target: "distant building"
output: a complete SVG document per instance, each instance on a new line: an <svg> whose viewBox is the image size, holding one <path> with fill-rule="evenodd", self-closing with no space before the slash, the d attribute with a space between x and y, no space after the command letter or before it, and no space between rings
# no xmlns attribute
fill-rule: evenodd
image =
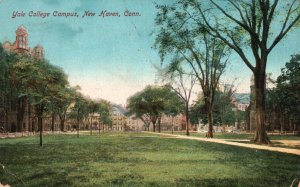
<svg viewBox="0 0 300 187"><path fill-rule="evenodd" d="M236 109L242 111L246 111L247 107L248 108L250 104L250 93L234 93L232 99L232 103Z"/></svg>
<svg viewBox="0 0 300 187"><path fill-rule="evenodd" d="M112 108L113 112L112 110L112 125L111 129L117 131L125 131L126 125L126 110L120 105L113 105Z"/></svg>
<svg viewBox="0 0 300 187"><path fill-rule="evenodd" d="M97 129L101 128L99 124L100 119L100 115L97 113L93 113L95 114L90 113L87 118L86 117L83 121L84 126L80 128L83 129L89 129L89 131L91 127L94 130L99 130Z"/></svg>
<svg viewBox="0 0 300 187"><path fill-rule="evenodd" d="M145 127L145 126L144 122L140 119L135 117L136 116L128 116L126 119L126 129L124 130L133 131L141 131L148 130Z"/></svg>
<svg viewBox="0 0 300 187"><path fill-rule="evenodd" d="M175 116L174 117L165 115L162 115L161 124L161 130L164 131L171 131L173 129L174 131L178 131L185 130L186 128L186 123L185 116L181 114L179 114Z"/></svg>

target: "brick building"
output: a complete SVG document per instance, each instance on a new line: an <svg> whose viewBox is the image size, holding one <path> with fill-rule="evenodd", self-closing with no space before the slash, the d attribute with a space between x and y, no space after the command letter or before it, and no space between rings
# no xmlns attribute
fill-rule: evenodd
<svg viewBox="0 0 300 187"><path fill-rule="evenodd" d="M5 131L13 132L20 131L33 131L37 130L37 119L34 113L34 108L28 104L27 98L17 99L9 101L9 106L4 106L7 107L7 111L5 115L1 115L1 119L0 120L2 124L0 124ZM40 59L44 59L44 50L42 46L38 45L32 48L29 47L29 35L27 29L22 25L17 28L16 33L16 37L14 42L4 41L2 45L3 49L11 53L16 53L20 55L30 56L34 58ZM47 123L44 123L46 129L48 129Z"/></svg>

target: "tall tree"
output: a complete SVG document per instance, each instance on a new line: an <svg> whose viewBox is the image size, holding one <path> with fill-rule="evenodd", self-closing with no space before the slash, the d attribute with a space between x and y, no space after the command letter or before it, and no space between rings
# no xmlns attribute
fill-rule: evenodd
<svg viewBox="0 0 300 187"><path fill-rule="evenodd" d="M186 104L182 98L176 93L174 91L174 94L170 94L170 95L165 103L165 107L164 114L170 117L171 117L171 129L173 135L174 127L174 118L178 115L184 113L184 112L186 108ZM186 117L186 119L188 118L189 120L189 117ZM189 125L187 124L186 124L187 126ZM168 86L170 85L165 85ZM187 131L188 133L188 128Z"/></svg>
<svg viewBox="0 0 300 187"><path fill-rule="evenodd" d="M233 106L232 101L232 97L233 99L235 91L234 89L234 85L232 84L223 84L225 85L220 85L217 90L215 97L215 101L214 112L216 117L217 115L219 119L218 120L220 124L230 124L230 125L234 124L235 120L234 111L232 111Z"/></svg>
<svg viewBox="0 0 300 187"><path fill-rule="evenodd" d="M58 98L61 98L56 101L56 107L58 114L58 115L60 119L60 129L61 131L65 131L65 122L67 117L67 113L69 108L73 101L74 102L75 102L76 94L76 88L72 87L67 87L61 90L60 91L61 96Z"/></svg>
<svg viewBox="0 0 300 187"><path fill-rule="evenodd" d="M90 135L92 135L93 122L94 114L98 111L100 107L100 103L96 101L92 100L90 100L88 104L90 116Z"/></svg>
<svg viewBox="0 0 300 187"><path fill-rule="evenodd" d="M87 98L86 98L79 92L77 92L75 96L75 102L73 106L69 115L69 118L74 120L76 124L75 126L76 126L77 133L77 137L79 137L80 125L86 117L88 117L89 113L89 105Z"/></svg>
<svg viewBox="0 0 300 187"><path fill-rule="evenodd" d="M20 85L14 84L10 81L9 76L13 64L25 57L17 56L16 54L10 53L4 50L1 45L0 51L1 67L1 75L0 79L1 85L1 90L0 94L2 99L0 100L5 103L2 105L6 107L3 107L3 112L7 117L7 111L8 113L7 107L11 105L15 105L16 111L16 117L17 121L16 130L20 132L23 131L23 123L22 123L24 118L26 105L28 102L27 98L17 90Z"/></svg>
<svg viewBox="0 0 300 187"><path fill-rule="evenodd" d="M65 73L59 68L50 64L44 60L40 60L32 58L23 58L13 65L13 67L10 76L11 81L16 85L20 85L19 89L21 94L25 96L30 102L34 106L38 121L38 125L40 133L40 147L43 143L42 139L43 127L43 115L46 110L47 105L51 102L51 100L54 96L58 95L59 90L63 89L68 83Z"/></svg>
<svg viewBox="0 0 300 187"><path fill-rule="evenodd" d="M112 124L112 107L111 103L103 99L98 101L99 105L98 110L97 108L97 113L98 113L100 117L99 120L99 135L100 133L100 124L102 124L103 128L103 132L104 130L104 125L111 126Z"/></svg>
<svg viewBox="0 0 300 187"><path fill-rule="evenodd" d="M206 31L213 37L220 39L229 47L235 51L241 58L247 67L252 71L254 76L255 100L256 132L254 138L254 142L261 144L267 144L270 142L267 135L264 121L265 117L265 98L266 68L269 55L274 48L287 34L295 25L299 23L300 15L300 5L298 0L278 1L280 0L245 0L235 1L231 0L223 1L210 0L204 3L196 0L184 0L178 2L184 7L183 11L188 15L188 19L200 29L206 28ZM254 63L251 62L253 57Z"/></svg>
<svg viewBox="0 0 300 187"><path fill-rule="evenodd" d="M196 81L196 77L191 73L184 72L184 70L180 65L179 67L179 62L175 61L164 68L158 69L158 72L163 83L167 84L180 98L179 99L180 101L181 99L184 104L184 112L186 120L186 135L189 135L189 126L190 122L189 115L189 109L190 101L193 89ZM176 102L176 99L175 101L172 102Z"/></svg>
<svg viewBox="0 0 300 187"><path fill-rule="evenodd" d="M170 90L170 88L163 86L147 86L145 89L140 92L137 93L129 98L127 102L128 104L128 109L130 114L135 114L137 118L138 117L144 122L148 123L147 121L151 122L153 126L153 131L155 132L157 127L159 132L160 132L160 121L162 114L166 111L167 103L170 102L170 99L173 98L175 93ZM158 124L158 127L155 125Z"/></svg>
<svg viewBox="0 0 300 187"><path fill-rule="evenodd" d="M173 5L168 6L162 5L157 5L158 12L156 18L156 24L158 29L156 38L155 47L158 51L163 62L167 58L174 59L170 62L179 63L183 63L191 69L202 89L206 109L208 118L209 127L207 135L209 137L213 137L213 133L212 129L213 123L213 118L212 111L214 103L214 97L220 78L224 71L228 60L229 49L221 40L211 36L204 27L200 28L191 22L190 16L185 4L183 1L179 1Z"/></svg>
<svg viewBox="0 0 300 187"><path fill-rule="evenodd" d="M127 103L128 115L135 115L135 117L140 119L144 124L145 130L150 130L151 121L150 116L150 114L147 109L146 104L142 102L142 97L141 92L139 92L128 98Z"/></svg>
<svg viewBox="0 0 300 187"><path fill-rule="evenodd" d="M12 84L11 83L9 77L10 71L12 67L12 66L17 60L18 59L16 55L12 53L6 52L3 48L1 42L0 44L0 94L0 128L2 125L2 127L5 131L9 131L8 124L8 115L9 107L11 103L10 102L17 97L19 93L17 87Z"/></svg>
<svg viewBox="0 0 300 187"><path fill-rule="evenodd" d="M53 125L54 121L53 117L56 116L58 116L60 120L60 129L61 131L65 131L65 124L67 113L67 111L70 106L72 102L75 102L76 88L66 85L66 87L63 87L59 90L58 90L56 95L52 95L50 101L47 106L48 109L52 115L52 128L54 128Z"/></svg>
<svg viewBox="0 0 300 187"><path fill-rule="evenodd" d="M293 127L291 128L294 130L296 129L296 125L299 125L300 119L299 115L300 111L300 58L300 54L295 54L297 55L292 55L292 57L290 61L286 63L285 67L281 69L281 74L277 79L277 84L276 89L275 87L277 97L279 102L277 105L279 105L283 107L283 111L284 115L286 115L289 120L289 124L290 122Z"/></svg>

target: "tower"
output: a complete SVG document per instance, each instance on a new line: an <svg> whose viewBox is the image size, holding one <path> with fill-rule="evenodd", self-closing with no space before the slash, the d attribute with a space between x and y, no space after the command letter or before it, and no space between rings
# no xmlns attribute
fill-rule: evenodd
<svg viewBox="0 0 300 187"><path fill-rule="evenodd" d="M14 48L15 52L26 54L29 54L28 41L28 33L26 28L22 25L21 26L20 25L16 31L16 40L14 44Z"/></svg>
<svg viewBox="0 0 300 187"><path fill-rule="evenodd" d="M37 46L33 48L32 52L31 52L34 57L39 59L43 59L44 57L44 50L42 46L38 45Z"/></svg>
<svg viewBox="0 0 300 187"><path fill-rule="evenodd" d="M255 108L256 105L255 100L255 86L254 86L255 84L254 75L251 76L250 85L250 129L248 130L253 131L256 129L256 122L255 113L256 115Z"/></svg>

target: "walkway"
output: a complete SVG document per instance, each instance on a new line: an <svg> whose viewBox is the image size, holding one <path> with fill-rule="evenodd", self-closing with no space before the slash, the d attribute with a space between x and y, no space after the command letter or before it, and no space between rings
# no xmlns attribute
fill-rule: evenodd
<svg viewBox="0 0 300 187"><path fill-rule="evenodd" d="M278 147L273 147L265 145L250 144L235 142L231 142L227 140L227 141L223 139L214 139L197 137L181 135L169 134L165 133L161 133L147 132L150 133L158 135L170 137L182 139L187 139L201 141L217 143L231 145L236 146L249 148L256 149L273 151L285 153L294 154L300 156L300 150L298 149L294 149ZM238 141L238 140L239 139L235 140Z"/></svg>

